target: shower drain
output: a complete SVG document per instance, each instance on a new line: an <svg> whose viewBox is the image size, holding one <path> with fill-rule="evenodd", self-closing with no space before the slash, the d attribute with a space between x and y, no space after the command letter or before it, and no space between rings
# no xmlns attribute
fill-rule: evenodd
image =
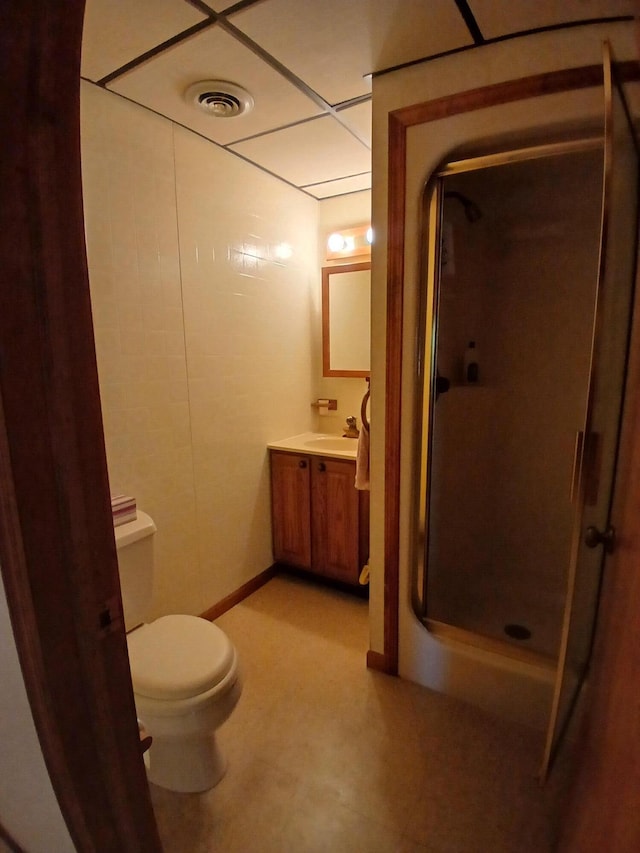
<svg viewBox="0 0 640 853"><path fill-rule="evenodd" d="M531 631L525 626L517 624L507 624L504 628L505 634L511 638L517 640L527 640L531 638Z"/></svg>

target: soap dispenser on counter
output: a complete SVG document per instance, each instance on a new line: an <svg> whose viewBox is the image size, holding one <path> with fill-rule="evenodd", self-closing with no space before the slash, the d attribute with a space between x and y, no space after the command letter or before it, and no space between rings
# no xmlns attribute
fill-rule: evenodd
<svg viewBox="0 0 640 853"><path fill-rule="evenodd" d="M478 352L475 341L471 339L464 353L463 360L463 380L465 384L477 384L479 380Z"/></svg>

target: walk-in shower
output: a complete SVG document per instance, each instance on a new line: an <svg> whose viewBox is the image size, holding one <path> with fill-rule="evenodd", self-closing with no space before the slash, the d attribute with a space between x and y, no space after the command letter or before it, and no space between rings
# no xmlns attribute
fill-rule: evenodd
<svg viewBox="0 0 640 853"><path fill-rule="evenodd" d="M611 157L601 138L586 138L449 163L430 180L424 195L425 259L417 364L421 391L416 455L421 461L415 482L413 610L435 641L484 651L530 668L547 688L541 694L551 721L545 763L556 742L589 659L604 549L591 547L603 541L584 534L585 524L604 532L611 498L625 370L634 258L618 255L615 242L623 236L634 246L637 166L625 152L612 186Z"/></svg>

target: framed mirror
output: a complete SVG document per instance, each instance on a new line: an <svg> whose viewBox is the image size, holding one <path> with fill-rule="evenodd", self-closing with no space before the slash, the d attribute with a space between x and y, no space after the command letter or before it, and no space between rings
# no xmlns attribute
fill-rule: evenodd
<svg viewBox="0 0 640 853"><path fill-rule="evenodd" d="M322 268L322 328L323 376L350 377L367 377L370 372L370 326L371 322L370 301L370 262L363 262Z"/></svg>

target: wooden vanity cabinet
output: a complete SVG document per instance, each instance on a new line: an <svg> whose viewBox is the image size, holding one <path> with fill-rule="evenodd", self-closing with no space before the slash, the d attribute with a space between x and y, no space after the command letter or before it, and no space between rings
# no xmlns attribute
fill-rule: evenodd
<svg viewBox="0 0 640 853"><path fill-rule="evenodd" d="M275 561L311 570L311 485L309 457L292 453L271 452L271 494L273 549Z"/></svg>
<svg viewBox="0 0 640 853"><path fill-rule="evenodd" d="M274 559L278 562L311 571L320 575L354 585L358 584L360 573L368 558L369 518L369 492L355 490L355 461L271 450L272 517Z"/></svg>

